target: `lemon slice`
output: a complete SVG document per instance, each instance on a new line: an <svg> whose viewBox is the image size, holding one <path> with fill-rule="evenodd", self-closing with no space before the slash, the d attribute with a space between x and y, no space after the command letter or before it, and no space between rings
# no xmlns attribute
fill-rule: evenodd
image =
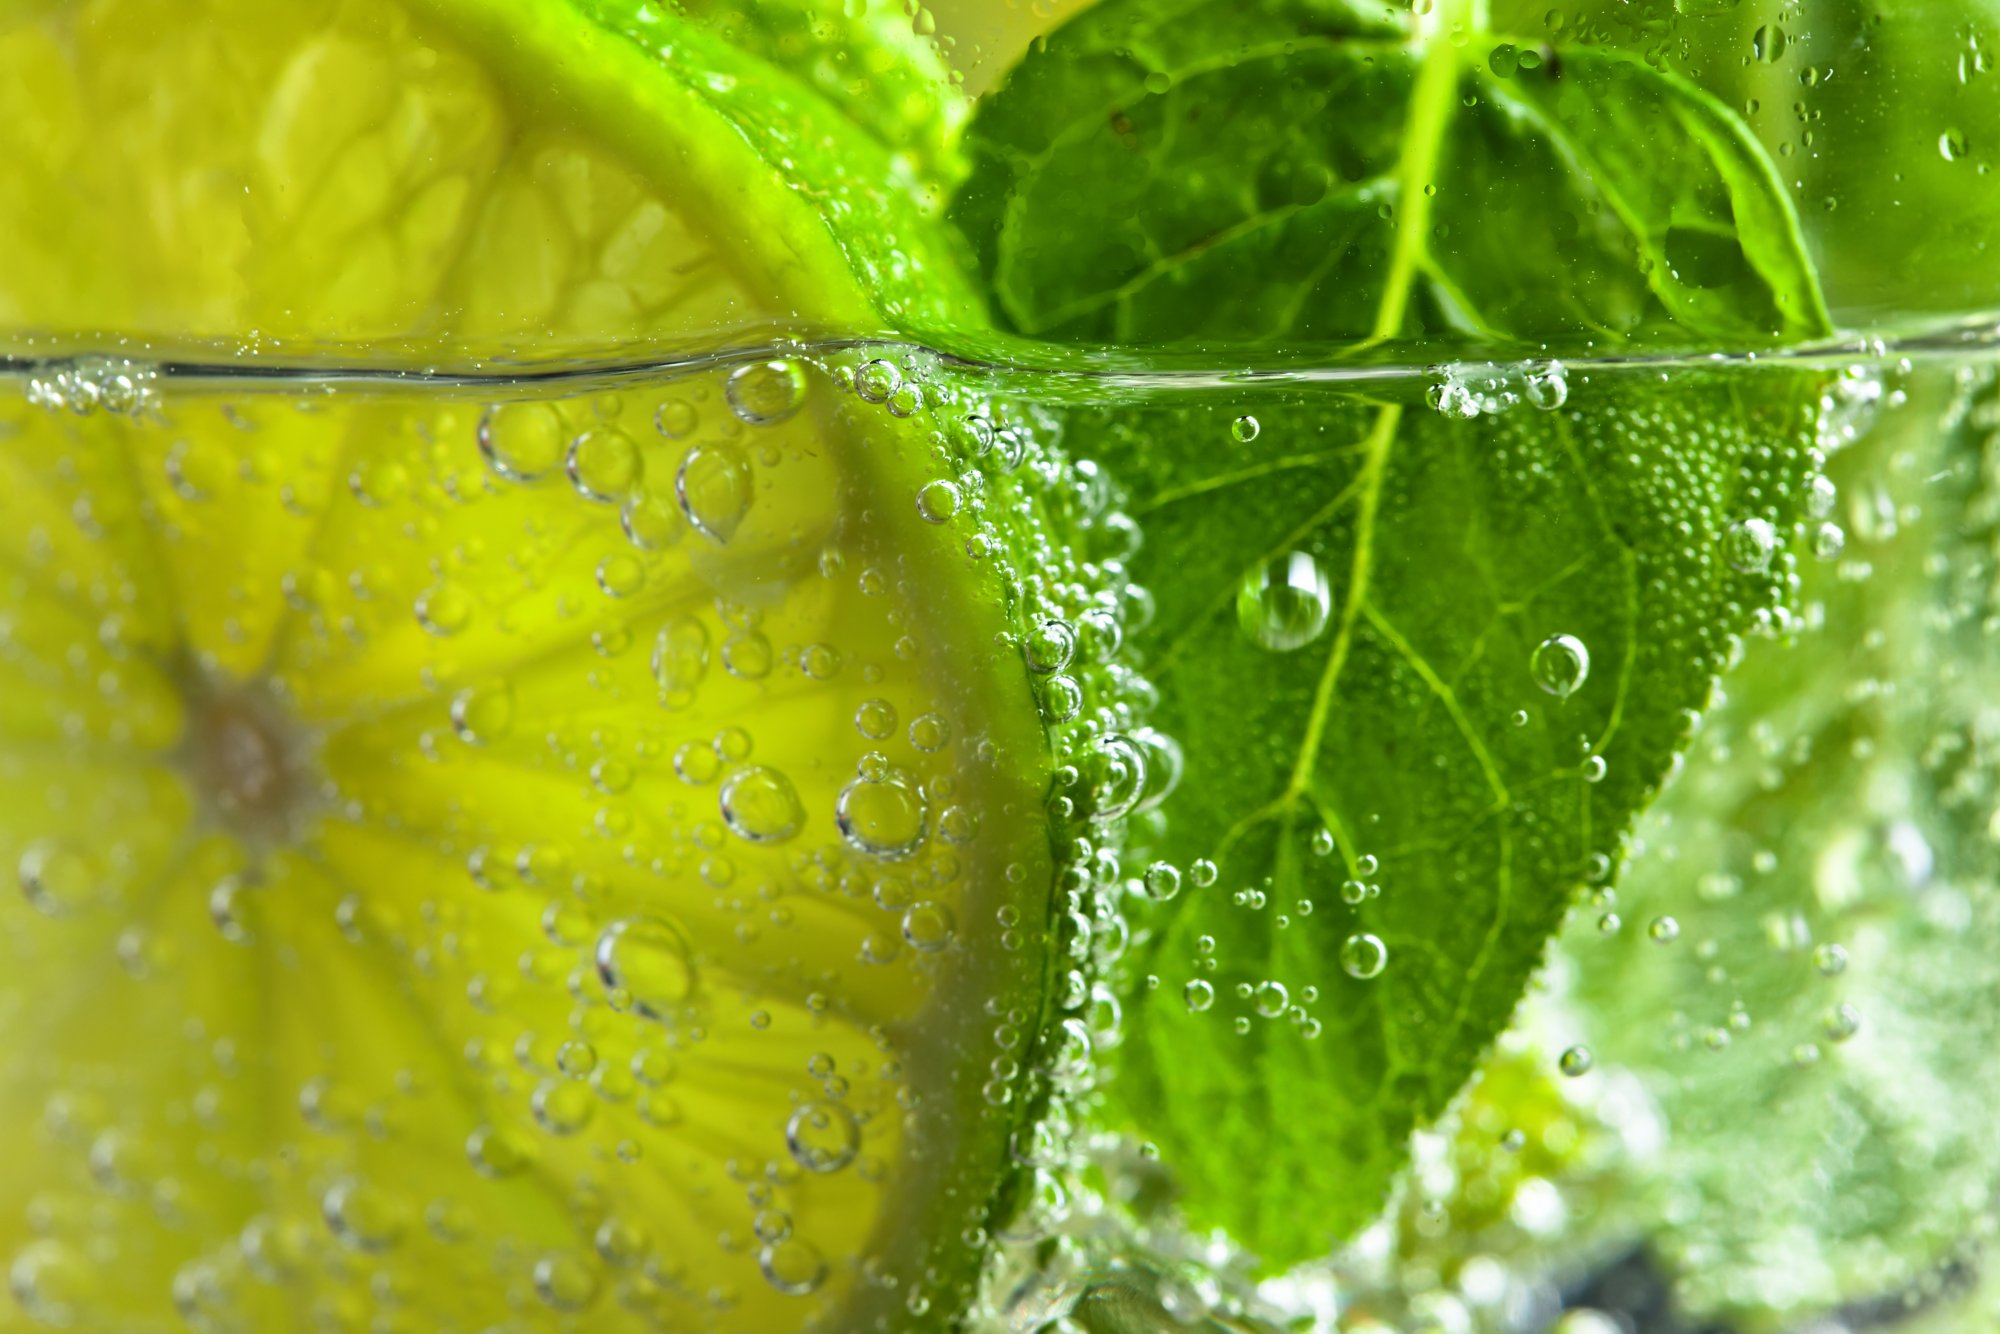
<svg viewBox="0 0 2000 1334"><path fill-rule="evenodd" d="M0 1252L13 1292L0 1326L142 1331L837 1330L935 1326L961 1308L1009 1183L1052 971L1046 741L1020 654L993 650L1010 621L973 531L980 485L953 457L958 412L917 363L838 368L765 356L592 385L190 384L104 357L72 362L0 406L0 863L17 881L0 921ZM632 7L622 36L567 5L471 0L32 0L0 9L0 328L80 345L109 336L358 345L378 361L410 346L554 350L623 339L697 339L775 319L854 324L879 318L857 279L890 252L830 231L818 203L860 187L771 166L706 98L733 81L772 79L766 101L817 104L654 11Z"/></svg>

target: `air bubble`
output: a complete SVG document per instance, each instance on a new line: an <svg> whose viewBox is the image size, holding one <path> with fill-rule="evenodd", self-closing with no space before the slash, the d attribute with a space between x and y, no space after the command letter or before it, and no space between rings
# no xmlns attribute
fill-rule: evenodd
<svg viewBox="0 0 2000 1334"><path fill-rule="evenodd" d="M1776 546L1776 531L1767 520L1752 517L1731 524L1724 535L1724 558L1731 568L1739 573L1761 573L1769 568Z"/></svg>
<svg viewBox="0 0 2000 1334"><path fill-rule="evenodd" d="M533 1284L538 1297L553 1310L565 1313L578 1313L588 1310L595 1302L599 1294L600 1284L596 1272L583 1257L567 1252L560 1252L545 1256L538 1261L533 1272Z"/></svg>
<svg viewBox="0 0 2000 1334"><path fill-rule="evenodd" d="M853 1162L859 1151L861 1137L859 1125L852 1111L841 1103L821 1100L804 1103L792 1111L785 1128L786 1146L793 1160L806 1171L821 1175L839 1172Z"/></svg>
<svg viewBox="0 0 2000 1334"><path fill-rule="evenodd" d="M1332 596L1328 577L1318 561L1308 553L1295 551L1246 573L1238 587L1236 606L1239 628L1255 643L1274 652L1289 652L1303 647L1323 634L1331 614Z"/></svg>
<svg viewBox="0 0 2000 1334"><path fill-rule="evenodd" d="M926 953L936 953L949 947L955 935L955 922L949 907L934 901L921 901L911 905L904 913L901 925L903 937L911 946Z"/></svg>
<svg viewBox="0 0 2000 1334"><path fill-rule="evenodd" d="M638 484L643 469L638 445L622 430L607 427L582 433L571 443L565 461L565 472L575 490L585 499L605 503L619 502Z"/></svg>
<svg viewBox="0 0 2000 1334"><path fill-rule="evenodd" d="M1531 677L1540 689L1560 699L1566 699L1586 682L1590 668L1589 652L1581 640L1567 634L1555 634L1542 641L1534 651L1530 663Z"/></svg>
<svg viewBox="0 0 2000 1334"><path fill-rule="evenodd" d="M489 685L473 686L459 692L451 700L451 730L468 746L490 746L514 730L514 693L504 681Z"/></svg>
<svg viewBox="0 0 2000 1334"><path fill-rule="evenodd" d="M1077 637L1075 629L1066 621L1055 618L1045 618L1030 629L1023 639L1024 657L1031 670L1043 674L1059 673L1070 664L1076 651Z"/></svg>
<svg viewBox="0 0 2000 1334"><path fill-rule="evenodd" d="M394 1248L401 1240L408 1226L408 1212L402 1200L350 1176L337 1182L322 1195L322 1215L330 1231L344 1247L365 1254L382 1254Z"/></svg>
<svg viewBox="0 0 2000 1334"><path fill-rule="evenodd" d="M18 883L31 906L48 917L66 917L85 910L99 901L101 878L94 862L86 852L66 842L47 840L30 845L17 860Z"/></svg>
<svg viewBox="0 0 2000 1334"><path fill-rule="evenodd" d="M865 401L878 404L885 403L902 385L901 371L891 362L880 358L864 363L854 374L854 387L856 394Z"/></svg>
<svg viewBox="0 0 2000 1334"><path fill-rule="evenodd" d="M65 1244L45 1239L30 1242L15 1254L8 1271L8 1284L14 1298L31 1322L56 1329L76 1325L80 1305L98 1285L80 1257Z"/></svg>
<svg viewBox="0 0 2000 1334"><path fill-rule="evenodd" d="M681 440L692 434L699 424L699 414L694 405L685 398L672 396L661 403L655 413L655 425L660 435L670 440Z"/></svg>
<svg viewBox="0 0 2000 1334"><path fill-rule="evenodd" d="M1552 361L1538 367L1530 364L1524 368L1524 380L1523 395L1533 408L1545 411L1552 411L1566 404L1569 392L1565 368L1560 362Z"/></svg>
<svg viewBox="0 0 2000 1334"><path fill-rule="evenodd" d="M545 1082L537 1086L530 1098L530 1109L538 1124L551 1134L563 1137L573 1136L586 1129L595 1116L596 1095L587 1084L565 1080Z"/></svg>
<svg viewBox="0 0 2000 1334"><path fill-rule="evenodd" d="M862 702L857 708L854 721L857 731L863 736L871 740L884 740L895 731L898 720L897 712L891 703L884 699L874 698Z"/></svg>
<svg viewBox="0 0 2000 1334"><path fill-rule="evenodd" d="M901 770L864 763L858 776L844 785L836 801L835 815L838 828L847 844L860 853L887 860L901 860L916 854L928 837L928 812L926 800L914 777Z"/></svg>
<svg viewBox="0 0 2000 1334"><path fill-rule="evenodd" d="M677 544L685 534L688 524L677 504L660 495L647 492L635 492L627 497L620 513L620 525L628 541L637 549L649 552L663 551Z"/></svg>
<svg viewBox="0 0 2000 1334"><path fill-rule="evenodd" d="M736 534L749 511L755 493L751 465L739 450L727 444L712 443L691 447L681 464L675 477L675 495L682 514L697 531L718 544L726 544Z"/></svg>
<svg viewBox="0 0 2000 1334"><path fill-rule="evenodd" d="M816 1249L802 1239L790 1238L783 1241L765 1245L758 1255L759 1267L767 1282L778 1292L787 1296L806 1296L817 1290L827 1277L827 1266Z"/></svg>
<svg viewBox="0 0 2000 1334"><path fill-rule="evenodd" d="M1258 419L1253 415L1238 416L1231 424L1230 432L1232 439L1241 444L1247 444L1255 441L1259 436L1261 429Z"/></svg>
<svg viewBox="0 0 2000 1334"><path fill-rule="evenodd" d="M444 583L434 586L418 596L414 606L414 614L420 626L431 635L442 638L454 636L464 630L472 619L473 607L470 598L454 585Z"/></svg>
<svg viewBox="0 0 2000 1334"><path fill-rule="evenodd" d="M933 753L942 749L949 743L951 732L949 723L937 713L926 713L913 720L908 728L908 738L912 746L919 751Z"/></svg>
<svg viewBox="0 0 2000 1334"><path fill-rule="evenodd" d="M1594 1062L1593 1054L1587 1046L1579 1044L1569 1047L1561 1053L1558 1062L1558 1067L1562 1075L1573 1078L1582 1076L1592 1069Z"/></svg>
<svg viewBox="0 0 2000 1334"><path fill-rule="evenodd" d="M780 843L793 838L804 824L805 812L793 784L781 771L764 766L754 766L733 772L722 784L718 792L721 815L728 828L745 841L757 844Z"/></svg>
<svg viewBox="0 0 2000 1334"><path fill-rule="evenodd" d="M947 523L958 513L962 500L959 490L951 481L935 480L920 488L916 497L916 506L919 516L928 523L937 524Z"/></svg>
<svg viewBox="0 0 2000 1334"><path fill-rule="evenodd" d="M724 668L732 677L747 681L761 680L768 676L774 664L774 653L768 638L758 631L748 630L731 635L722 645L721 657Z"/></svg>
<svg viewBox="0 0 2000 1334"><path fill-rule="evenodd" d="M593 953L600 981L609 990L623 992L631 998L632 1008L652 1019L669 1019L691 998L697 981L690 943L677 926L657 916L621 919L607 927L598 939Z"/></svg>
<svg viewBox="0 0 2000 1334"><path fill-rule="evenodd" d="M1357 980L1370 980L1380 975L1386 967L1388 956L1386 945L1375 935L1363 932L1349 935L1340 948L1340 961L1343 971Z"/></svg>
<svg viewBox="0 0 2000 1334"><path fill-rule="evenodd" d="M533 482L562 464L566 451L567 435L560 411L552 404L540 401L489 406L478 425L477 444L488 465L501 477L518 482Z"/></svg>
<svg viewBox="0 0 2000 1334"><path fill-rule="evenodd" d="M607 554L600 560L596 569L596 581L601 591L608 597L623 599L634 596L643 589L646 579L646 568L639 559L628 552L619 551Z"/></svg>
<svg viewBox="0 0 2000 1334"><path fill-rule="evenodd" d="M1084 701L1083 689L1075 679L1067 675L1056 675L1048 678L1040 692L1043 712L1049 721L1057 723L1070 721L1080 714Z"/></svg>
<svg viewBox="0 0 2000 1334"><path fill-rule="evenodd" d="M724 387L724 396L732 411L741 421L754 426L775 425L793 416L804 402L807 386L804 372L797 363L786 359L741 365L729 375Z"/></svg>
<svg viewBox="0 0 2000 1334"><path fill-rule="evenodd" d="M685 707L703 680L709 664L709 634L705 624L690 615L682 615L667 622L658 633L651 661L651 669L661 691L663 701L673 707Z"/></svg>

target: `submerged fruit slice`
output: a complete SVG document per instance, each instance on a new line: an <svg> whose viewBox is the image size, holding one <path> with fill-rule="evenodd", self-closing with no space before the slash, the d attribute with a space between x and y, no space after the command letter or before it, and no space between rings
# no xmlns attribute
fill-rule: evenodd
<svg viewBox="0 0 2000 1334"><path fill-rule="evenodd" d="M15 1301L0 1323L148 1330L842 1330L929 1324L961 1304L1008 1175L1024 1043L1045 1008L1051 853L1039 809L1047 749L1019 658L992 652L1007 617L936 489L941 453L923 393L843 396L805 360L725 360L673 376L582 385L190 384L96 357L0 404L0 859L19 886L0 906L0 1122L17 1147L0 1166L0 1250ZM855 320L866 306L823 222L678 82L558 5L426 4L105 0L0 5L0 152L0 322L76 341L94 332L365 341L378 361L404 336L543 352L554 338L677 337L766 316Z"/></svg>

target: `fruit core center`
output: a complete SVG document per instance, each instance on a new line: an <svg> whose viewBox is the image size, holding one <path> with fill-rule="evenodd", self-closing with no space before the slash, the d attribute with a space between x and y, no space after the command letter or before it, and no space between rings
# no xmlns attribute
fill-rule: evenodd
<svg viewBox="0 0 2000 1334"><path fill-rule="evenodd" d="M180 761L211 822L252 848L261 849L297 839L317 802L319 791L310 736L262 682L227 681L191 674L182 681L189 719Z"/></svg>

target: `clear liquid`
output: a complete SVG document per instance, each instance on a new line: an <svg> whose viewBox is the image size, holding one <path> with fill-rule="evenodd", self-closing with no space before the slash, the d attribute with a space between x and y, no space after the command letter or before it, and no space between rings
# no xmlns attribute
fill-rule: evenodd
<svg viewBox="0 0 2000 1334"><path fill-rule="evenodd" d="M1147 609L1197 579L1229 607L1255 570L1204 565L1202 551L1160 539L1175 509L1220 504L1229 488L1311 501L1327 475L1287 428L1372 419L1386 403L1437 432L1427 447L1449 452L1553 425L1608 398L1733 393L1753 403L1778 377L1820 377L1823 466L1796 531L1771 534L1798 580L1782 608L1747 639L1661 798L1640 819L1615 886L1584 883L1538 987L1484 1066L1419 1150L1417 1170L1363 1244L1257 1283L1244 1256L1214 1250L1147 1187L1159 1170L1127 1142L1092 1136L1088 1091L1115 1074L1120 1017L1093 1013L1095 1060L1041 1053L1067 1112L1036 1165L1051 1189L1006 1224L981 1317L992 1328L1027 1329L1080 1302L1182 1312L1206 1305L1272 1323L1323 1310L1334 1328L1545 1329L1566 1307L1610 1312L1646 1332L1640 1297L1620 1297L1616 1272L1663 1278L1685 1303L1721 1310L1751 1302L1788 1309L1804 1329L1828 1313L1895 1306L1912 1329L1975 1328L1991 1302L1974 1267L1948 1263L1990 1225L2000 863L1995 856L2000 398L1987 339L1978 332L1777 357L1256 368L1107 363L1063 370L976 365L907 347L792 345L664 363L658 357L599 360L519 371L406 373L361 364L246 367L220 361L16 362L20 396L0 412L0 457L62 502L16 516L15 577L0 602L14 664L67 672L62 690L117 693L119 636L146 618L145 594L92 579L64 557L121 524L166 546L197 549L216 582L179 588L177 628L161 633L204 649L172 676L158 710L196 710L209 741L172 764L183 795L133 789L107 826L118 858L141 858L147 822L173 800L204 802L209 824L245 848L284 848L329 813L295 781L301 743L288 721L306 678L350 681L372 717L397 698L430 698L433 719L406 738L415 754L476 744L482 727L520 730L525 682L509 712L471 689L463 649L571 626L575 656L555 659L562 692L617 691L621 672L697 695L715 685L666 648L651 523L682 524L671 561L754 534L760 506L796 506L812 485L743 489L740 473L685 471L702 443L746 451L748 477L805 467L813 441L777 444L728 383L779 353L810 365L803 423L827 401L862 403L883 424L949 402L936 479L887 500L948 531L971 560L1002 560L1018 536L966 498L1029 495L1074 543L1068 577L1099 579L1125 648L1109 663L1056 674L1172 732L1194 689L1167 667ZM690 578L718 619L706 629L703 672L823 686L828 649L860 694L836 702L857 751L867 663L892 658L907 601L885 623L856 610L828 621L810 589L841 588L861 607L869 542L851 540L856 513L788 511L763 557L674 576ZM625 1276L586 1243L503 1260L535 1301L596 1311L594 1329L716 1319L703 1279L716 1265L847 1315L885 1298L857 1276L881 1237L827 1267L771 1245L729 1251L706 1220L689 1229L685 1266L647 1285ZM88 1239L151 1237L117 1185L109 1122L73 1132L50 1237L23 1244L14 1274L47 1309L89 1310ZM1006 920L940 891L912 918L913 895L872 904L840 944L843 967L881 948L920 992L927 932L943 929L961 959L999 953ZM1196 632L1239 636L1311 676L1336 621L1341 573L1284 568L1274 598ZM32 803L16 802L2 862L27 867L12 934L24 970L52 931L95 909L61 900L97 875L53 855ZM254 1207L142 1247L168 1278L209 1277L220 1316L266 1310L240 1269ZM131 738L80 705L51 732L27 712L10 722L0 769L20 792ZM353 1239L306 1215L299 1269L279 1290L357 1297ZM451 529L455 507L533 487L560 504L523 510L519 550L471 549ZM529 947L565 959L599 937L524 920L485 966L439 964L450 1004ZM286 526L310 527L322 509L351 515L350 538L231 579L232 551L260 558ZM140 988L173 934L100 915L97 950ZM1151 969L1178 1003L1186 969L1099 950L1087 978L1136 1006ZM152 1171L205 1203L220 1196L194 1143L139 1115L167 1166ZM550 727L560 766L619 814L583 719ZM1231 460L1226 487L1159 486L1147 449ZM92 491L90 450L149 472L140 503L116 514ZM285 933L238 919L237 892L175 929L243 935L250 958ZM494 849L461 827L420 833L454 874L475 877ZM253 698L213 684L259 679L275 644L292 643L299 676ZM1046 687L1037 696L1059 762L1078 747L1076 716ZM634 470L679 480L671 510L624 504ZM413 1214L373 1265L435 1263ZM1190 746L1166 819L1221 780ZM558 415L554 434L496 434L496 403ZM1125 429L1124 471L1080 464L1082 444ZM76 1070L23 1067L35 1100L76 1093ZM688 737L663 738L647 761L685 789ZM283 442L286 453L215 452L215 425ZM1158 832L1140 820L1103 841L1140 860ZM506 873L537 901L533 849L508 847ZM522 1125L531 1142L562 1142L558 1109ZM591 431L618 432L635 450L573 451ZM329 928L367 907L368 892L329 899ZM163 1075L192 1108L210 1074ZM712 837L693 816L686 875L708 875L696 850ZM9 1026L27 1043L31 998L15 989ZM1108 920L1128 911L1115 881L1092 894ZM459 926L445 919L416 933L433 956ZM248 1136L252 1158L292 1143L295 1131ZM744 993L742 1019L798 997ZM863 378L870 363L901 367L894 391ZM633 624L603 611L635 597L650 609ZM410 645L382 676L369 646ZM1272 531L1272 553L1311 548L1290 531ZM559 997L568 965L528 979ZM504 571L523 590L518 604L481 571ZM83 1209L127 1209L133 1217L77 1223ZM357 815L360 826L395 827L392 808ZM628 1137L657 1151L665 1130L641 1126ZM787 565L800 523L821 534ZM984 829L1006 824L1005 809L970 810ZM592 527L550 528L551 515L588 515ZM1059 1236L1070 1248L1050 1262L1037 1246ZM892 1145L885 1181L911 1170Z"/></svg>

